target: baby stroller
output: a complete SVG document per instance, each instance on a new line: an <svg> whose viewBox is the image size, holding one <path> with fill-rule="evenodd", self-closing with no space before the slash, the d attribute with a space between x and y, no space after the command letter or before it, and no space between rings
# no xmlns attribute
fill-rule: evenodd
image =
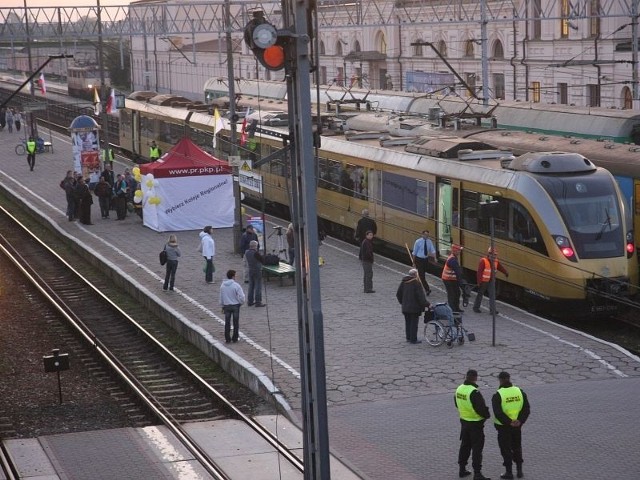
<svg viewBox="0 0 640 480"><path fill-rule="evenodd" d="M437 303L428 309L425 313L425 319L424 338L427 343L432 346L438 346L444 343L450 348L456 343L463 345L465 341L465 334L470 341L475 341L475 334L466 331L462 324L462 314L459 312L453 312L450 306L446 303Z"/></svg>

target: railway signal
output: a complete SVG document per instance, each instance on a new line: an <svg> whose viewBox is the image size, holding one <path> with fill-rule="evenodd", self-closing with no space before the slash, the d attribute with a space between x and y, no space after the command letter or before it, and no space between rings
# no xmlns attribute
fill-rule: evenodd
<svg viewBox="0 0 640 480"><path fill-rule="evenodd" d="M255 11L253 14L253 19L245 26L244 37L245 42L253 52L257 59L267 70L274 71L282 70L285 66L285 52L286 36L280 33L274 26L266 21L262 11Z"/></svg>

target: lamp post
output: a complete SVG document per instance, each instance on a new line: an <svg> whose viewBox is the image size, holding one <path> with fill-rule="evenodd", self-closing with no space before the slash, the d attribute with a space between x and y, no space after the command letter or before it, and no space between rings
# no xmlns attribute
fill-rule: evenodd
<svg viewBox="0 0 640 480"><path fill-rule="evenodd" d="M489 256L491 273L489 289L490 307L490 311L492 315L492 346L495 346L496 334L496 286L495 279L496 275L495 264L495 218L496 210L499 204L499 200L491 200L493 201L481 202L480 205L480 209L484 217L489 219L490 247Z"/></svg>

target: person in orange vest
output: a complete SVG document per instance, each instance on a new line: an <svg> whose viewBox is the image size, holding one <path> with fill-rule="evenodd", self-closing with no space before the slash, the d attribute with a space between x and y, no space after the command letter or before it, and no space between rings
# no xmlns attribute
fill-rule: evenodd
<svg viewBox="0 0 640 480"><path fill-rule="evenodd" d="M477 278L478 290L473 307L473 311L477 313L481 313L480 306L485 292L489 291L490 298L493 293L492 288L494 284L491 283L491 275L492 271L491 264L492 258L495 272L501 271L508 279L509 275L508 272L497 259L497 251L489 247L486 256L481 258L477 270Z"/></svg>
<svg viewBox="0 0 640 480"><path fill-rule="evenodd" d="M530 406L526 393L511 383L509 372L501 371L498 376L499 382L499 388L492 398L492 406L494 413L494 422L498 435L498 442L506 472L499 477L503 479L513 479L512 465L515 461L517 472L517 478L524 478L522 466L523 462L521 440L521 429L530 414Z"/></svg>
<svg viewBox="0 0 640 480"><path fill-rule="evenodd" d="M463 249L463 247L456 244L452 244L451 252L445 263L441 276L447 293L447 301L453 312L463 312L460 307L461 288L464 288L464 283L462 271L458 258L460 253Z"/></svg>

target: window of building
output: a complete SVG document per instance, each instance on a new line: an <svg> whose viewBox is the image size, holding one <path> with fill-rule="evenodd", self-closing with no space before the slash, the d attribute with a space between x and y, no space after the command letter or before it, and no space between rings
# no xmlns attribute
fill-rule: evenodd
<svg viewBox="0 0 640 480"><path fill-rule="evenodd" d="M532 101L535 103L539 103L541 100L541 86L540 82L534 81L531 88L532 92Z"/></svg>
<svg viewBox="0 0 640 480"><path fill-rule="evenodd" d="M504 49L501 41L500 40L496 40L493 47L493 59L500 60L504 59Z"/></svg>
<svg viewBox="0 0 640 480"><path fill-rule="evenodd" d="M622 90L622 108L627 109L632 109L633 107L633 99L631 90L627 87L625 86Z"/></svg>
<svg viewBox="0 0 640 480"><path fill-rule="evenodd" d="M568 84L566 83L558 83L557 86L557 94L558 98L557 103L565 105L569 104L568 103Z"/></svg>
<svg viewBox="0 0 640 480"><path fill-rule="evenodd" d="M442 57L447 57L448 55L447 50L447 46L444 40L440 40L438 43L438 47L437 47L439 52Z"/></svg>
<svg viewBox="0 0 640 480"><path fill-rule="evenodd" d="M319 44L319 53L320 55L324 55L326 54L325 45L323 41L320 41Z"/></svg>
<svg viewBox="0 0 640 480"><path fill-rule="evenodd" d="M320 69L320 84L325 85L327 84L327 67L325 66L321 66Z"/></svg>
<svg viewBox="0 0 640 480"><path fill-rule="evenodd" d="M541 22L541 12L542 14L541 0L531 0L531 11L530 18L532 18L531 26L532 28L532 36L534 40L540 40L542 35Z"/></svg>
<svg viewBox="0 0 640 480"><path fill-rule="evenodd" d="M359 41L357 39L354 44L354 51L356 52L360 52L361 50L361 46Z"/></svg>
<svg viewBox="0 0 640 480"><path fill-rule="evenodd" d="M337 67L337 71L336 82L338 86L345 86L345 81L344 74L345 76L344 68L342 67Z"/></svg>
<svg viewBox="0 0 640 480"><path fill-rule="evenodd" d="M418 39L414 41L415 45L413 47L413 56L415 56L422 57L423 55L423 41L424 40Z"/></svg>
<svg viewBox="0 0 640 480"><path fill-rule="evenodd" d="M600 33L600 17L602 13L601 11L600 0L590 0L590 10L589 29L589 33L591 37L597 37Z"/></svg>
<svg viewBox="0 0 640 480"><path fill-rule="evenodd" d="M465 43L465 51L464 56L467 58L473 58L474 56L474 41L472 40L467 40Z"/></svg>
<svg viewBox="0 0 640 480"><path fill-rule="evenodd" d="M588 106L595 107L600 107L601 97L600 85L596 84L588 84L587 87Z"/></svg>
<svg viewBox="0 0 640 480"><path fill-rule="evenodd" d="M343 50L342 43L340 40L336 42L335 51L337 56L343 56Z"/></svg>
<svg viewBox="0 0 640 480"><path fill-rule="evenodd" d="M380 31L377 35L376 40L376 45L378 52L379 52L386 55L387 53L387 44L386 37L384 33Z"/></svg>
<svg viewBox="0 0 640 480"><path fill-rule="evenodd" d="M569 18L570 10L570 0L561 0L560 5L560 14L561 18L560 23L560 34L561 38L569 38L569 26L570 22Z"/></svg>
<svg viewBox="0 0 640 480"><path fill-rule="evenodd" d="M505 99L505 79L504 74L493 74L494 94L495 98L503 100Z"/></svg>
<svg viewBox="0 0 640 480"><path fill-rule="evenodd" d="M467 96L470 97L475 93L476 87L476 74L474 73L465 73L465 80L469 88L466 93Z"/></svg>

